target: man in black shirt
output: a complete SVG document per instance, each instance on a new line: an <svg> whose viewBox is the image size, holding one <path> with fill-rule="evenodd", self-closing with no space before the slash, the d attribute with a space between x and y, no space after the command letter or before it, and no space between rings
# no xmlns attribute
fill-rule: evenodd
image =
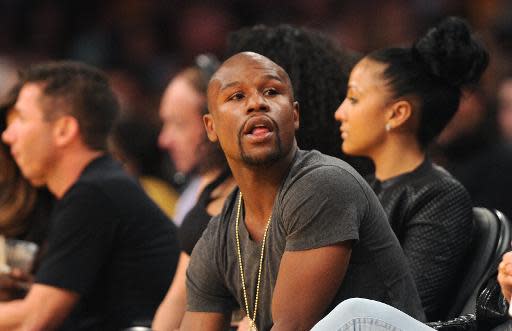
<svg viewBox="0 0 512 331"><path fill-rule="evenodd" d="M12 113L9 125L2 135L24 176L34 184L47 186L58 200L52 215L47 249L35 278L35 282L23 300L0 304L0 330L119 330L140 321L151 319L174 274L178 255L174 226L143 192L136 182L127 176L119 165L106 154L107 137L118 111L118 105L105 76L97 70L83 64L68 62L56 62L29 67L20 77L20 92Z"/></svg>

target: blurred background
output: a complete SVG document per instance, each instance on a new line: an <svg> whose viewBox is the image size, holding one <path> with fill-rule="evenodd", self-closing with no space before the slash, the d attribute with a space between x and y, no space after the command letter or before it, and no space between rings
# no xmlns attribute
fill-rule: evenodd
<svg viewBox="0 0 512 331"><path fill-rule="evenodd" d="M393 0L382 1L364 0L225 0L207 1L163 0L98 0L78 1L56 0L0 0L0 75L2 91L16 73L16 68L38 61L67 58L81 60L107 70L125 108L134 108L130 111L154 112L164 88L174 73L191 62L196 54L210 52L222 57L226 38L229 32L242 27L261 23L271 25L285 23L316 28L328 33L343 46L363 53L386 46L410 43L428 27L447 15L458 15L466 18L483 37L492 51L493 64L502 69L493 71L489 89L495 89L500 75L505 73L511 65L509 53L512 48L512 0Z"/></svg>
<svg viewBox="0 0 512 331"><path fill-rule="evenodd" d="M100 67L107 72L120 99L123 113L142 115L158 129L158 110L161 96L169 80L183 67L192 63L196 55L206 52L215 54L222 59L227 36L232 31L257 24L275 25L285 23L319 29L333 37L343 47L362 53L393 45L408 45L429 27L448 15L457 15L467 19L490 51L491 62L480 87L466 96L459 112L432 150L433 158L451 170L464 184L464 177L484 176L477 171L498 174L498 180L511 177L507 161L497 160L493 168L487 162L497 156L511 158L507 151L493 149L512 141L512 1L508 0L300 0L227 0L205 1L151 0L97 0L79 1L57 0L0 0L0 93L4 93L16 78L17 70L31 63L55 59L75 59ZM478 167L478 171L466 167L467 162ZM482 183L477 181L475 190L481 189ZM512 200L502 202L512 206Z"/></svg>

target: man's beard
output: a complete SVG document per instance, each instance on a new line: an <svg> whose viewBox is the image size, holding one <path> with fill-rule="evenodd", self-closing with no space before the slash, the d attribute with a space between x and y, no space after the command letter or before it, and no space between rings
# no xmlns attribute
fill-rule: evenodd
<svg viewBox="0 0 512 331"><path fill-rule="evenodd" d="M274 123L275 134L276 140L271 152L261 157L256 157L247 153L244 148L242 144L242 139L243 133L241 130L239 133L239 137L238 142L242 160L248 165L258 167L267 167L272 165L276 162L283 158L283 151L282 144L279 133L279 129L276 123L272 120Z"/></svg>

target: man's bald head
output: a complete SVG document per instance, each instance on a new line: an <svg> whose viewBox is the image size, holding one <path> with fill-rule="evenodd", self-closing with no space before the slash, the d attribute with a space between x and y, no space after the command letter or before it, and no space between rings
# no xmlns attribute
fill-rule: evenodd
<svg viewBox="0 0 512 331"><path fill-rule="evenodd" d="M265 56L252 52L241 52L232 56L222 63L222 64L212 77L209 83L207 95L208 97L208 108L210 111L213 107L212 101L217 95L219 91L228 87L234 84L240 83L240 79L236 79L244 77L237 77L242 67L246 67L249 66L255 69L258 69L288 85L292 101L294 101L292 84L289 76L283 68Z"/></svg>

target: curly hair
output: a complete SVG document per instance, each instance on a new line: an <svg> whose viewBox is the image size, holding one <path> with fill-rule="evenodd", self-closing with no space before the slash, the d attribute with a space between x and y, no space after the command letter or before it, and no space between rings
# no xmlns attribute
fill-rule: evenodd
<svg viewBox="0 0 512 331"><path fill-rule="evenodd" d="M300 127L296 134L297 141L300 148L305 149L315 149L326 154L344 159L348 157L341 152L341 139L338 125L334 119L334 113L346 95L346 88L350 71L358 58L354 53L343 50L324 34L314 30L303 28L298 28L288 25L280 25L273 27L259 25L242 29L229 34L226 58L240 52L251 51L264 55L282 67L288 74L292 82L295 96L300 106Z"/></svg>

